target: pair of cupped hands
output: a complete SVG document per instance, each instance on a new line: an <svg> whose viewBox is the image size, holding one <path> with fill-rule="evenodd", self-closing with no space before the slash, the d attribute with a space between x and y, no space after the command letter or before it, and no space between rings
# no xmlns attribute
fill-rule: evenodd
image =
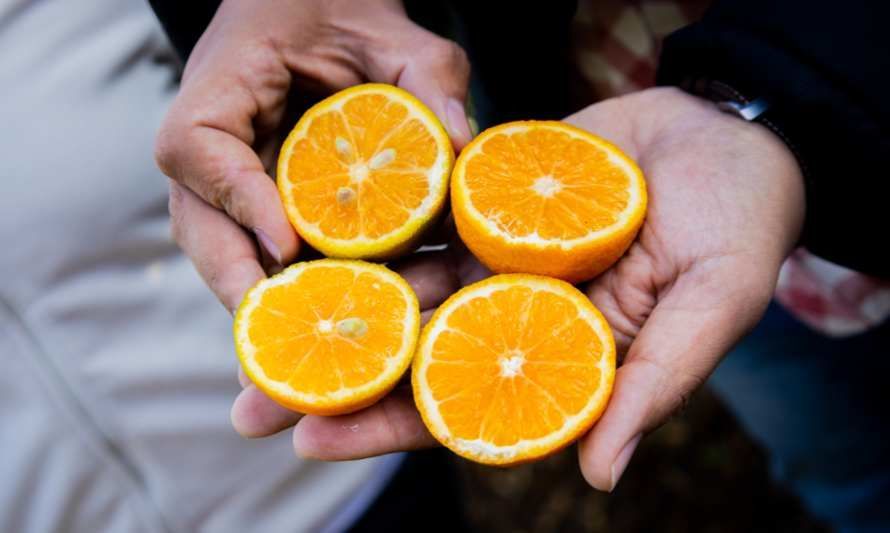
<svg viewBox="0 0 890 533"><path fill-rule="evenodd" d="M603 416L579 442L579 465L587 481L598 490L613 490L641 438L680 408L739 339L757 323L772 295L781 263L798 238L804 211L803 181L797 162L782 141L767 129L721 113L712 104L672 88L656 88L594 104L564 119L612 141L636 160L646 176L650 202L646 220L634 244L612 268L581 287L612 325L620 360L613 395ZM156 148L157 162L170 179L170 209L174 237L212 290L231 312L237 307L244 293L263 277L296 259L300 241L285 215L273 180L267 171L278 147L286 103L292 90L333 91L367 81L395 84L415 94L441 119L458 151L472 138L465 110L470 66L463 49L408 20L400 0L343 1L283 0L257 3L246 0L225 0L188 60L180 90L161 129ZM409 387L402 385L377 404L356 413L335 417L304 416L279 406L251 384L241 372L242 390L232 406L232 424L243 437L264 437L293 426L293 444L298 455L327 460L346 460L436 445L415 409ZM415 254L391 265L413 285L425 316L461 286L490 275L456 240L445 251Z"/></svg>

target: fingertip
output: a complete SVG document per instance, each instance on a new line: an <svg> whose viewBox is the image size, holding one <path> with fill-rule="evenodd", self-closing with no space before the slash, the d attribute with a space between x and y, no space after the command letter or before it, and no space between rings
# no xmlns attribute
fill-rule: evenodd
<svg viewBox="0 0 890 533"><path fill-rule="evenodd" d="M275 259L282 266L286 266L294 261L300 252L301 246L300 238L288 220L285 217L283 227L276 232L275 242L277 246L279 254Z"/></svg>
<svg viewBox="0 0 890 533"><path fill-rule="evenodd" d="M262 225L251 228L254 234L262 255L264 255L277 265L283 267L294 261L300 250L300 241L299 237L284 214L283 209L279 215L274 213L261 216L265 219Z"/></svg>
<svg viewBox="0 0 890 533"><path fill-rule="evenodd" d="M455 151L459 152L473 137L465 108L465 102L468 90L470 67L463 49L454 42L435 37L430 41L425 40L430 34L423 29L419 35L426 44L418 44L418 51L409 57L396 82L397 85L413 94L432 110L445 128L453 144Z"/></svg>
<svg viewBox="0 0 890 533"><path fill-rule="evenodd" d="M610 466L610 482L611 486L610 491L614 490L624 473L631 460L642 437L641 433L631 438L623 447Z"/></svg>
<svg viewBox="0 0 890 533"><path fill-rule="evenodd" d="M249 385L243 389L235 399L230 412L231 423L236 432L244 438L258 438L272 435L288 427L292 426L299 421L301 414L289 410L277 404L253 385Z"/></svg>
<svg viewBox="0 0 890 533"><path fill-rule="evenodd" d="M445 124L454 145L455 150L459 152L469 143L473 136L469 120L466 113L464 104L455 98L449 98L445 105Z"/></svg>
<svg viewBox="0 0 890 533"><path fill-rule="evenodd" d="M280 247L275 242L265 231L260 228L254 228L253 230L262 253L265 254L279 265L283 264L283 259Z"/></svg>
<svg viewBox="0 0 890 533"><path fill-rule="evenodd" d="M631 460L642 437L641 433L636 435L620 447L620 451L613 456L604 449L597 448L590 434L581 440L578 447L579 463L583 477L593 488L605 492L612 492L617 485Z"/></svg>
<svg viewBox="0 0 890 533"><path fill-rule="evenodd" d="M260 436L248 421L249 419L249 415L245 414L243 404L236 399L230 410L230 421L233 428L241 437L248 438L256 438Z"/></svg>
<svg viewBox="0 0 890 533"><path fill-rule="evenodd" d="M598 452L593 445L591 434L589 433L579 441L578 446L579 465L584 478L589 485L598 490L605 492L609 492L612 490L611 481L610 461L604 459L603 454Z"/></svg>
<svg viewBox="0 0 890 533"><path fill-rule="evenodd" d="M226 266L218 264L212 269L208 267L207 269L217 272L217 276L211 275L205 277L207 283L230 313L234 315L248 290L265 277L265 273L255 256L232 259Z"/></svg>
<svg viewBox="0 0 890 533"><path fill-rule="evenodd" d="M605 412L592 428L579 442L579 464L585 480L596 489L610 493L619 481L631 458L644 432L654 426L657 409L653 401L663 383L657 367L641 364L640 360L630 360L617 370L614 388Z"/></svg>
<svg viewBox="0 0 890 533"><path fill-rule="evenodd" d="M252 384L251 380L247 375L243 368L243 366L239 365L238 372L238 379L239 383L243 389Z"/></svg>
<svg viewBox="0 0 890 533"><path fill-rule="evenodd" d="M323 443L325 439L320 437L326 432L324 420L313 415L307 415L297 423L294 429L292 437L292 444L295 452L298 457L305 459L325 460L325 447Z"/></svg>

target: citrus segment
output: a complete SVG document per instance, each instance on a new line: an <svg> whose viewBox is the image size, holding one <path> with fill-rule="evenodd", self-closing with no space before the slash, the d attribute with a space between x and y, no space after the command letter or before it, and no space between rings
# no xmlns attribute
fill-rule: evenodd
<svg viewBox="0 0 890 533"><path fill-rule="evenodd" d="M374 259L390 258L409 249L442 209L454 158L453 148L446 132L430 110L406 91L385 84L365 84L341 91L310 108L301 118L282 146L278 166L278 186L288 217L299 234L318 250L331 257Z"/></svg>
<svg viewBox="0 0 890 533"><path fill-rule="evenodd" d="M604 270L621 256L633 240L644 219L647 199L644 180L640 169L614 145L585 131L561 122L529 121L504 124L485 131L465 148L456 162L451 186L453 211L459 234L470 250L487 266L497 272L525 272L552 276L575 282L591 278Z"/></svg>
<svg viewBox="0 0 890 533"><path fill-rule="evenodd" d="M245 371L254 384L279 403L300 412L315 414L340 414L366 407L387 393L407 369L414 351L419 328L419 309L417 299L409 285L398 275L382 266L358 261L324 259L297 264L270 278L261 281L247 293L236 314L234 328L236 350Z"/></svg>
<svg viewBox="0 0 890 533"><path fill-rule="evenodd" d="M442 304L425 327L413 363L412 381L416 403L429 430L439 442L463 456L482 463L508 465L538 459L567 445L584 433L602 413L612 391L615 369L615 349L611 331L601 314L581 292L564 281L532 275L505 273L463 288Z"/></svg>

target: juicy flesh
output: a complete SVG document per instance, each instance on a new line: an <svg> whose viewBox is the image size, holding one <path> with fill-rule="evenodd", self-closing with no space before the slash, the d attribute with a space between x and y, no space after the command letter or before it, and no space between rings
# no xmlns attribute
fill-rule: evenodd
<svg viewBox="0 0 890 533"><path fill-rule="evenodd" d="M454 438L472 440L478 439L500 446L510 446L523 439L540 438L561 428L568 417L579 413L601 385L602 377L597 364L602 356L603 346L591 325L580 317L576 306L564 297L548 291L537 291L521 286L495 291L490 296L471 299L448 316L447 327L435 338L426 376L439 411Z"/></svg>
<svg viewBox="0 0 890 533"><path fill-rule="evenodd" d="M523 132L497 134L485 141L480 150L466 163L465 178L472 204L486 218L506 234L517 237L536 236L548 240L562 240L582 237L591 232L613 225L629 203L629 178L621 168L609 160L606 150L561 131L533 127Z"/></svg>
<svg viewBox="0 0 890 533"><path fill-rule="evenodd" d="M263 292L261 304L251 313L248 335L256 350L255 360L271 380L287 383L292 388L302 392L321 395L342 389L357 387L374 379L384 370L387 358L396 354L402 344L406 304L404 296L398 288L369 273L359 273L345 267L316 267L305 271L292 283L272 287Z"/></svg>
<svg viewBox="0 0 890 533"><path fill-rule="evenodd" d="M358 95L345 102L340 110L332 109L314 118L305 137L297 141L288 163L289 195L304 219L317 225L324 235L337 239L378 238L400 228L430 193L428 173L437 158L437 143L423 122L409 114L405 105L379 94Z"/></svg>

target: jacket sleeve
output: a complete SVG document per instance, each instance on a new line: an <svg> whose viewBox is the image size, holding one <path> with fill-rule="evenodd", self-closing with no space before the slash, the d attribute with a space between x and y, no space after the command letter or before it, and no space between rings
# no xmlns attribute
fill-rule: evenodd
<svg viewBox="0 0 890 533"><path fill-rule="evenodd" d="M209 24L222 0L148 0L150 4L181 60L185 62L200 37Z"/></svg>
<svg viewBox="0 0 890 533"><path fill-rule="evenodd" d="M818 0L750 0L746 1L716 0L702 20L671 35L665 41L658 73L659 85L684 85L704 79L723 82L749 98L764 97L772 104L766 116L781 131L802 165L806 179L806 218L801 243L814 253L846 267L890 279L890 255L887 251L890 210L890 100L887 94L890 71L890 2L851 0L841 3Z"/></svg>

